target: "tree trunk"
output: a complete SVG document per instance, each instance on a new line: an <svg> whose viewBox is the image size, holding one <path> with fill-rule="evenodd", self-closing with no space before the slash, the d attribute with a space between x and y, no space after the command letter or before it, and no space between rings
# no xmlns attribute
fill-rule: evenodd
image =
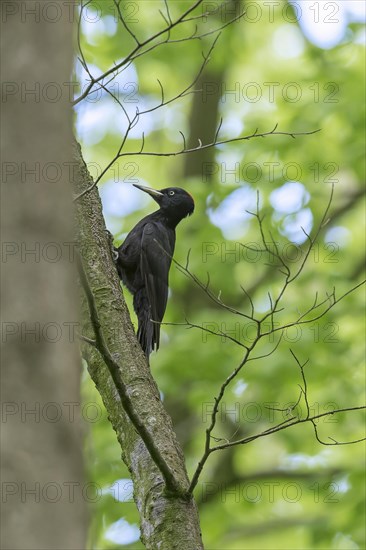
<svg viewBox="0 0 366 550"><path fill-rule="evenodd" d="M72 159L72 116L67 86L72 68L72 20L69 10L60 9L63 15L56 20L51 12L42 12L43 2L14 2L2 4L2 117L2 264L2 411L2 527L1 548L8 550L85 549L86 505L83 495L83 470L80 422L78 415L80 400L79 386L81 367L79 351L72 333L78 317L75 296L75 272L72 260L72 195L69 180L69 164Z"/></svg>
<svg viewBox="0 0 366 550"><path fill-rule="evenodd" d="M77 200L80 253L90 289L93 294L102 332L113 359L118 363L119 375L123 381L135 412L144 423L153 439L159 454L167 463L175 478L177 490L167 492L162 474L122 406L119 394L99 351L92 344L85 344L85 354L90 374L101 395L122 450L122 457L130 472L134 487L134 497L141 519L141 538L147 549L174 550L198 550L203 548L196 505L192 496L187 494L189 485L182 452L173 430L171 421L162 404L157 387L134 332L115 267L112 260L98 191L96 186ZM74 174L76 191L79 195L94 183L80 154L79 147L75 146L75 157L78 164ZM95 340L95 334L90 322L89 310L85 309L83 335Z"/></svg>

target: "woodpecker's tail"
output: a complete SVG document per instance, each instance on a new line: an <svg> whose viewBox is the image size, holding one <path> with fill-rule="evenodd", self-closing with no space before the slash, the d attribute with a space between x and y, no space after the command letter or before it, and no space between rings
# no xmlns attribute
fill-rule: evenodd
<svg viewBox="0 0 366 550"><path fill-rule="evenodd" d="M144 352L148 359L153 349L158 349L159 347L160 325L151 321L152 316L150 303L147 296L146 289L143 287L136 291L134 295L133 305L138 318L138 326L137 337Z"/></svg>

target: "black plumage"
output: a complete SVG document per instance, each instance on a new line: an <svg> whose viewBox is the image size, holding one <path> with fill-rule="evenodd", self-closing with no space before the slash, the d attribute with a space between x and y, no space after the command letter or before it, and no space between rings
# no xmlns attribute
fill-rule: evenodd
<svg viewBox="0 0 366 550"><path fill-rule="evenodd" d="M175 229L179 222L185 217L192 214L194 210L194 202L192 196L181 188L173 187L162 189L158 191L141 185L134 186L147 193L158 203L160 208L140 221L136 225L127 236L124 242L118 249L117 269L121 279L133 296L133 305L138 318L138 330L137 335L142 348L148 358L153 349L159 349L160 333L160 325L166 309L168 294L168 276L175 245Z"/></svg>

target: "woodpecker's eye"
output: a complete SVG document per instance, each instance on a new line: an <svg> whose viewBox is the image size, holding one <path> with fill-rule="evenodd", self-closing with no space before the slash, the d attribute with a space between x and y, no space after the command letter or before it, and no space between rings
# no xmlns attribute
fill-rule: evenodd
<svg viewBox="0 0 366 550"><path fill-rule="evenodd" d="M171 196L172 196L176 193L173 191L169 191L168 195L169 194Z"/></svg>

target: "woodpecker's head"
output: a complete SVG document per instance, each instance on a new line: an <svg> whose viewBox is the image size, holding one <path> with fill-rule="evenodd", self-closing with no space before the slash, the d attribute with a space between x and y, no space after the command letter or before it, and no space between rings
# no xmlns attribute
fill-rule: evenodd
<svg viewBox="0 0 366 550"><path fill-rule="evenodd" d="M189 216L193 213L195 205L192 196L182 188L176 187L172 187L156 190L142 185L132 184L137 188L147 193L159 204L161 211L169 217L178 219L180 220L187 216Z"/></svg>

